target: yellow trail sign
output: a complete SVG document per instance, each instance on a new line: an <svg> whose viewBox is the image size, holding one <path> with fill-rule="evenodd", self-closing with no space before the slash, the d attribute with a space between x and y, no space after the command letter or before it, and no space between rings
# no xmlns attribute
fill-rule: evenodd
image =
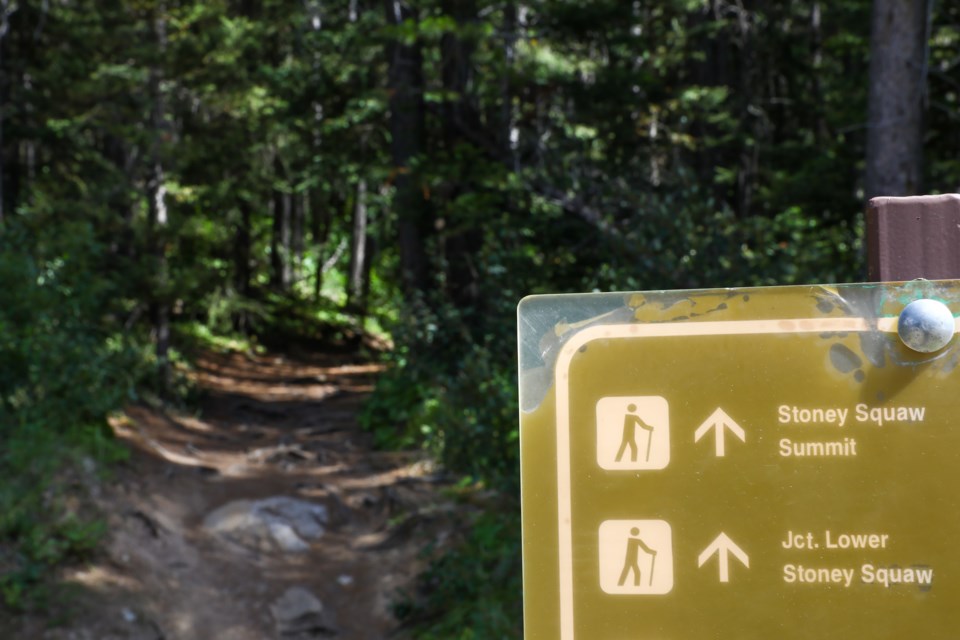
<svg viewBox="0 0 960 640"><path fill-rule="evenodd" d="M910 350L897 335L899 312L914 299L933 299L960 314L960 283L921 281L897 284L531 297L519 309L525 637L531 640L651 640L950 637L960 625L960 517L954 488L960 480L960 378L957 339L931 354Z"/></svg>

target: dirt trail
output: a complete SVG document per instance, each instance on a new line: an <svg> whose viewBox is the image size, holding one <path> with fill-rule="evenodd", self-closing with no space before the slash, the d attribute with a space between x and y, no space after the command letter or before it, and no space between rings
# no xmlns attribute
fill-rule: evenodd
<svg viewBox="0 0 960 640"><path fill-rule="evenodd" d="M237 640L335 638L366 640L397 637L391 603L422 567L421 551L429 544L444 545L456 520L451 504L441 497L440 482L427 463L413 455L372 451L369 436L358 429L355 415L371 388L378 367L344 357L329 356L298 359L232 354L200 357L195 376L205 395L197 416L134 407L113 425L119 436L131 444L134 456L109 485L95 488L95 501L106 511L110 530L103 555L93 563L69 572L67 580L81 586L68 625L48 630L28 623L16 637L88 640Z"/></svg>

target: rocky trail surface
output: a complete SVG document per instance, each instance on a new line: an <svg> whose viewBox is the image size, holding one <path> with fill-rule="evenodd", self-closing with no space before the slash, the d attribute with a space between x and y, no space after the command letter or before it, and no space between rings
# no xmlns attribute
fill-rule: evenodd
<svg viewBox="0 0 960 640"><path fill-rule="evenodd" d="M378 367L346 356L290 357L233 353L203 355L193 373L204 396L196 415L134 406L112 426L133 450L132 458L106 483L93 484L93 500L104 513L109 528L102 552L91 563L69 570L64 579L78 587L74 596L52 608L61 607L66 623L52 627L48 620L23 620L13 637L34 640L302 640L325 638L367 640L400 637L391 604L423 567L426 546L443 547L456 527L456 512L428 462L413 454L373 451L369 436L357 427L356 414L373 384Z"/></svg>

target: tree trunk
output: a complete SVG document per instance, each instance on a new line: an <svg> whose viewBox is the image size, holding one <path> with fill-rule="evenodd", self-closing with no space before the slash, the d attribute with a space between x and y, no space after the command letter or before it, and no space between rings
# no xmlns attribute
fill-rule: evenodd
<svg viewBox="0 0 960 640"><path fill-rule="evenodd" d="M149 94L153 101L150 124L153 135L150 156L150 165L147 183L148 216L152 239L152 251L156 266L156 281L153 304L154 333L161 388L166 392L172 383L169 359L170 332L169 277L169 267L166 252L166 230L169 223L166 202L166 189L162 146L167 127L166 114L166 103L162 85L163 76L162 59L167 47L165 4L161 1L155 10L153 26L159 60L151 68L149 74Z"/></svg>
<svg viewBox="0 0 960 640"><path fill-rule="evenodd" d="M129 179L134 170L135 160L132 158L126 143L122 138L108 133L104 138L102 148L102 154L116 169L123 177L110 191L108 199L108 206L116 216L116 232L112 233L110 252L115 256L124 260L133 260L136 255L136 241L133 224L134 216L134 208L128 197ZM117 269L125 268L123 262L115 260Z"/></svg>
<svg viewBox="0 0 960 640"><path fill-rule="evenodd" d="M239 204L240 219L236 230L234 252L235 287L238 298L243 302L250 298L250 288L251 274L250 267L252 236L251 231L252 212L250 203L242 199ZM246 334L249 330L249 320L247 312L242 309L233 314L233 321L234 329L242 334Z"/></svg>
<svg viewBox="0 0 960 640"><path fill-rule="evenodd" d="M281 252L282 222L282 202L279 203L278 192L275 187L272 191L268 207L269 213L272 223L271 227L270 246L270 286L275 289L280 287L282 279L282 257Z"/></svg>
<svg viewBox="0 0 960 640"><path fill-rule="evenodd" d="M736 41L739 51L738 95L740 106L740 132L738 136L741 146L739 156L739 170L737 175L735 211L742 219L751 215L756 177L759 170L759 152L764 136L761 117L756 114L759 107L755 92L755 80L757 66L754 29L749 10L739 4L735 16L737 34Z"/></svg>
<svg viewBox="0 0 960 640"><path fill-rule="evenodd" d="M472 0L445 0L443 6L445 13L456 21L458 31L445 33L441 41L442 58L442 81L447 96L454 96L444 103L442 112L445 142L452 163L458 155L456 148L469 143L470 135L480 132L479 116L471 98L472 72L471 60L476 43L459 36L463 28L477 20L476 3ZM475 266L475 257L483 243L482 229L478 227L474 212L466 212L465 216L448 225L448 235L444 238L443 253L445 259L447 295L462 309L474 309L479 299L479 275ZM474 190L469 167L461 166L457 182L449 185L449 198L454 200L461 192Z"/></svg>
<svg viewBox="0 0 960 640"><path fill-rule="evenodd" d="M323 282L323 267L324 261L323 256L331 225L331 218L328 207L320 206L316 194L308 205L310 211L311 227L311 238L316 256L316 263L314 281L314 300L319 301Z"/></svg>
<svg viewBox="0 0 960 640"><path fill-rule="evenodd" d="M406 294L425 291L427 284L427 266L425 252L425 235L427 231L426 205L420 186L411 174L411 161L422 153L425 122L423 87L422 53L419 41L409 44L397 40L388 44L389 74L391 150L394 165L396 193L394 201L398 219L401 276ZM416 20L416 14L403 0L384 0L388 23L397 26L408 20Z"/></svg>
<svg viewBox="0 0 960 640"><path fill-rule="evenodd" d="M685 64L690 67L689 75L696 84L705 87L728 87L732 90L728 76L730 53L730 46L726 34L722 32L714 36L712 27L721 21L716 0L711 0L698 10L690 12L687 30L696 34L696 48L701 55L685 57ZM722 202L728 198L728 191L725 186L717 184L715 178L716 167L721 164L722 153L718 152L716 144L704 144L688 157L694 169L698 182L706 188L715 200ZM696 118L691 124L694 135L699 142L718 137L717 126L707 118ZM638 22L638 27L642 33L643 22Z"/></svg>
<svg viewBox="0 0 960 640"><path fill-rule="evenodd" d="M323 281L323 254L330 226L329 208L320 206L320 198L318 193L308 191L304 193L303 205L304 215L309 217L312 250L316 258L313 287L313 299L319 302ZM312 125L310 142L311 170L315 175L323 175L325 169L322 158L323 144L324 106L316 97L318 90L311 102ZM320 87L322 83L323 71L321 50L317 49L313 52L311 63L311 82L314 87ZM322 19L319 5L311 5L309 26L312 31L319 32L322 27ZM356 18L351 14L351 22Z"/></svg>
<svg viewBox="0 0 960 640"><path fill-rule="evenodd" d="M822 14L821 2L816 0L811 4L810 23L812 42L812 66L813 98L816 110L814 130L818 144L825 145L832 138L826 115L826 104L821 80L823 63L823 47Z"/></svg>
<svg viewBox="0 0 960 640"><path fill-rule="evenodd" d="M282 283L282 290L289 291L292 281L292 267L293 263L292 248L292 198L290 193L285 190L281 194L283 222L282 225L283 232L282 237L282 256L283 260Z"/></svg>
<svg viewBox="0 0 960 640"><path fill-rule="evenodd" d="M459 34L466 26L477 21L476 6L474 0L444 0L443 5L444 13L457 23L457 31L444 33L441 42L442 68L442 84L449 97L443 104L443 115L445 136L448 143L457 143L464 139L464 132L479 132L479 117L467 94L472 78L471 60L475 46L473 41L462 38Z"/></svg>
<svg viewBox="0 0 960 640"><path fill-rule="evenodd" d="M11 0L0 0L0 225L4 223L6 209L5 208L7 194L4 185L6 178L4 134L4 125L3 112L6 105L6 74L4 50L10 25L9 20L11 14L16 10L16 6L12 4Z"/></svg>
<svg viewBox="0 0 960 640"><path fill-rule="evenodd" d="M516 47L520 34L519 12L516 0L508 0L504 8L504 58L505 68L501 78L500 90L501 94L501 143L502 152L507 161L508 168L515 172L520 172L519 151L519 131L514 105L514 90L510 80L516 63Z"/></svg>
<svg viewBox="0 0 960 640"><path fill-rule="evenodd" d="M306 194L300 194L295 196L291 196L292 202L292 222L293 226L292 233L291 249L293 266L292 269L292 282L299 282L302 278L302 268L305 243L304 234L305 209L306 205Z"/></svg>
<svg viewBox="0 0 960 640"><path fill-rule="evenodd" d="M922 187L922 148L926 78L926 63L928 32L928 4L926 0L874 0L870 52L867 154L866 160L865 195L867 199L878 196L904 196L918 194Z"/></svg>
<svg viewBox="0 0 960 640"><path fill-rule="evenodd" d="M291 213L291 204L290 195L282 184L285 178L284 168L278 156L274 162L275 171L272 204L272 216L273 220L271 242L271 285L279 291L286 292L289 288L291 277L290 265Z"/></svg>
<svg viewBox="0 0 960 640"><path fill-rule="evenodd" d="M357 185L353 213L349 275L348 282L348 307L359 315L362 319L366 312L366 304L365 295L367 288L365 277L368 272L367 268L368 258L367 252L369 244L367 229L368 225L367 194L367 184L365 178L360 178Z"/></svg>
<svg viewBox="0 0 960 640"><path fill-rule="evenodd" d="M22 77L23 103L23 112L26 125L30 130L35 129L36 125L34 121L34 108L31 98L33 87L32 79L29 73L24 73ZM30 184L34 182L36 178L36 159L37 155L36 150L37 146L36 141L28 138L23 141L24 147L24 165L26 169L26 182L28 190Z"/></svg>
<svg viewBox="0 0 960 640"><path fill-rule="evenodd" d="M4 133L4 125L3 112L6 105L5 78L3 51L3 45L7 29L6 23L0 26L0 226L3 225L5 217L5 203L6 191L4 187L4 183L6 179ZM0 6L0 11L4 10L1 4Z"/></svg>

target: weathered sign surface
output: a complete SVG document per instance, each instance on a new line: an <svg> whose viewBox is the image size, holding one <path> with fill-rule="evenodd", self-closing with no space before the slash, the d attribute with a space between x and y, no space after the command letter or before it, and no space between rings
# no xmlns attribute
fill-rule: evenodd
<svg viewBox="0 0 960 640"><path fill-rule="evenodd" d="M952 638L960 625L960 339L926 355L907 348L897 336L898 314L913 299L934 299L960 315L960 283L916 281L911 283L536 297L525 299L519 309L525 623L527 640L612 640Z"/></svg>

